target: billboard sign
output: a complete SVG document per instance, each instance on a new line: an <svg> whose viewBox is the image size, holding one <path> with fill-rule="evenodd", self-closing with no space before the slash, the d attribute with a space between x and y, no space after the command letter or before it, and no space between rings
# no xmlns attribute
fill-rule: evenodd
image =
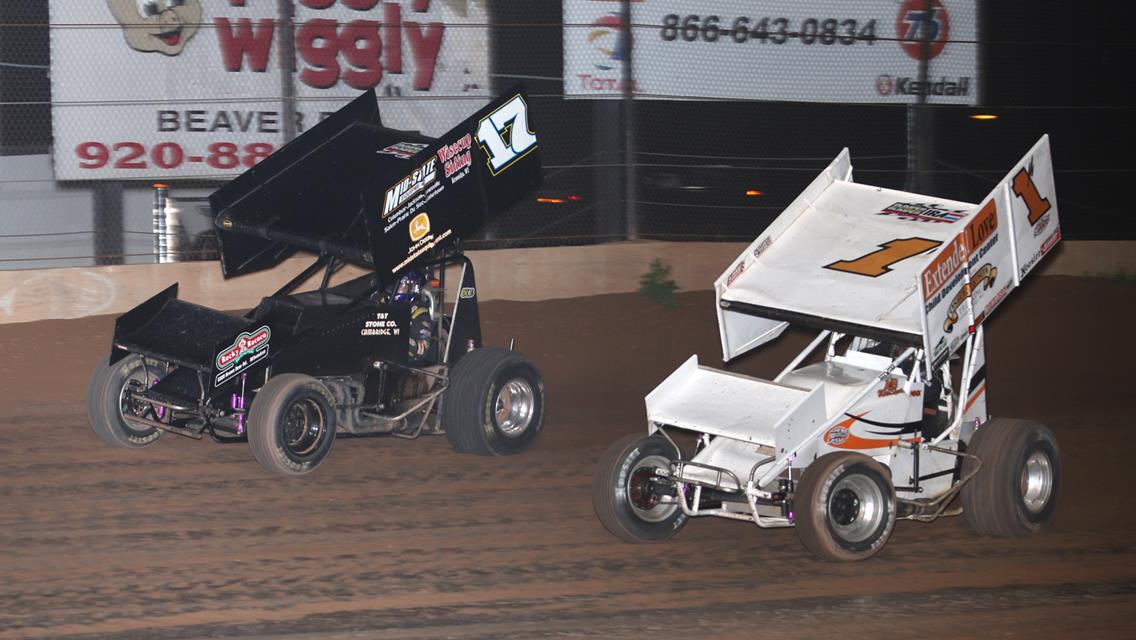
<svg viewBox="0 0 1136 640"><path fill-rule="evenodd" d="M864 0L854 3L831 0L770 0L757 3L745 0L635 0L631 1L633 90L641 97L667 99L702 98L821 102L898 104L915 103L924 94L929 102L948 104L975 104L978 96L976 0ZM620 0L564 0L564 94L574 97L611 97L623 93L624 37L626 26ZM925 46L930 72L924 81L918 77Z"/></svg>
<svg viewBox="0 0 1136 640"><path fill-rule="evenodd" d="M52 108L55 177L60 180L205 178L237 175L283 144L287 121L299 133L371 87L384 99L381 108L384 126L436 135L489 101L487 16L484 3L471 0L299 0L294 3L294 42L286 48L276 2L240 0L97 0L89 2L50 0ZM294 112L286 113L281 97L289 79L295 96ZM295 52L290 77L282 72L282 52Z"/></svg>

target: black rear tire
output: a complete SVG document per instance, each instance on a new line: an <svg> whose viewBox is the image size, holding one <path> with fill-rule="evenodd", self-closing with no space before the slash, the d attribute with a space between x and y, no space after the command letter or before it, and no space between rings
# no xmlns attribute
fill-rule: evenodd
<svg viewBox="0 0 1136 640"><path fill-rule="evenodd" d="M324 385L314 378L302 374L288 373L272 377L258 392L252 404L248 418L248 441L253 455L265 468L279 475L290 476L302 475L313 471L329 454L335 439L336 421L334 397Z"/></svg>
<svg viewBox="0 0 1136 640"><path fill-rule="evenodd" d="M669 468L671 462L679 458L679 453L671 442L662 437L633 434L612 443L601 458L592 485L593 507L598 518L607 530L622 540L633 543L658 541L671 537L685 525L688 518L677 503L660 501L650 487L656 468Z"/></svg>
<svg viewBox="0 0 1136 640"><path fill-rule="evenodd" d="M535 365L523 354L500 348L480 348L464 354L451 371L442 411L442 424L451 446L458 452L498 456L515 454L530 448L543 427L545 397L543 380Z"/></svg>
<svg viewBox="0 0 1136 640"><path fill-rule="evenodd" d="M124 395L127 389L144 390L156 382L165 371L164 366L153 362L146 363L146 368L141 356L131 353L111 366L107 357L94 371L87 387L86 402L88 421L94 432L107 443L117 447L138 448L149 446L161 438L164 431L151 427L141 427L130 424L122 416L127 413L156 420L156 408L149 404L128 401Z"/></svg>
<svg viewBox="0 0 1136 640"><path fill-rule="evenodd" d="M862 454L853 452L833 452L820 457L806 468L794 494L795 525L802 544L818 558L833 561L855 561L867 559L880 551L890 537L896 520L896 498L890 472L885 466Z"/></svg>
<svg viewBox="0 0 1136 640"><path fill-rule="evenodd" d="M1062 475L1059 450L1055 436L1047 427L1037 422L1015 419L995 418L980 427L968 443L967 451L983 461L978 473L960 492L968 525L977 533L994 536L1021 537L1036 533L1048 527L1055 516ZM975 463L967 458L963 465L963 475L973 471Z"/></svg>

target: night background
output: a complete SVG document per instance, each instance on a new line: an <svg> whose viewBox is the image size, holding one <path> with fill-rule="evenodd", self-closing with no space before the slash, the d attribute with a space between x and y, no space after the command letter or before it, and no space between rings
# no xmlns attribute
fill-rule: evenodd
<svg viewBox="0 0 1136 640"><path fill-rule="evenodd" d="M491 89L496 92L522 81L534 99L533 120L544 138L545 185L540 195L567 203L555 205L521 202L469 244L481 248L591 243L629 238L626 211L633 209L638 219L632 238L750 241L845 145L850 149L856 181L976 203L1043 133L1050 134L1063 232L1067 239L1136 239L1136 213L1123 204L1118 186L1134 179L1131 84L1134 43L1131 12L1123 3L1049 2L978 2L980 102L977 108L931 104L921 108L909 148L909 108L902 105L798 103L721 100L635 100L631 157L624 141L625 106L619 101L564 98L564 32L587 25L564 25L558 2L489 2ZM3 3L0 16L0 156L27 156L51 152L48 3ZM74 241L66 255L95 255L104 264L132 258L130 239L120 240L117 228L131 229L131 217L150 214L130 200L146 203L148 183L94 184L95 236ZM35 223L22 221L19 212L0 201L1 236L35 236ZM172 184L172 193L204 196L221 182L181 179ZM9 172L0 185L17 190L25 180ZM996 121L974 121L967 116L980 112L997 114ZM913 148L924 161L913 172L907 156ZM57 190L87 189L93 185L60 183ZM205 217L186 225L208 230ZM654 27L637 24L637 33L653 33ZM754 69L755 78L780 71ZM43 266L66 264L49 260Z"/></svg>

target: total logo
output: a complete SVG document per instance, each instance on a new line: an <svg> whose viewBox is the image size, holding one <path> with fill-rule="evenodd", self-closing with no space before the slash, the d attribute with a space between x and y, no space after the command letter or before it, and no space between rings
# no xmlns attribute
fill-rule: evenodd
<svg viewBox="0 0 1136 640"><path fill-rule="evenodd" d="M430 221L427 213L423 212L413 218L408 226L410 238L412 242L416 242L424 237L429 233L431 228Z"/></svg>
<svg viewBox="0 0 1136 640"><path fill-rule="evenodd" d="M913 59L920 60L924 58L924 43L929 40L929 48L926 59L933 59L942 52L948 41L950 30L949 15L940 0L931 0L929 8L926 0L904 0L897 15L896 32L899 43L904 52Z"/></svg>
<svg viewBox="0 0 1136 640"><path fill-rule="evenodd" d="M586 40L600 55L593 64L599 70L610 71L627 58L624 50L623 33L627 24L620 13L608 13L592 22Z"/></svg>

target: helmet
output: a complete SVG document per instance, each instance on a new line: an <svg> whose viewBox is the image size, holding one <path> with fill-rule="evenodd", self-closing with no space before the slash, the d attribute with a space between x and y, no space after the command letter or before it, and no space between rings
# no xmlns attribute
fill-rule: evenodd
<svg viewBox="0 0 1136 640"><path fill-rule="evenodd" d="M399 278L395 286L393 294L390 299L395 302L406 303L414 301L419 295L423 286L425 279L421 272L417 271L410 271Z"/></svg>

